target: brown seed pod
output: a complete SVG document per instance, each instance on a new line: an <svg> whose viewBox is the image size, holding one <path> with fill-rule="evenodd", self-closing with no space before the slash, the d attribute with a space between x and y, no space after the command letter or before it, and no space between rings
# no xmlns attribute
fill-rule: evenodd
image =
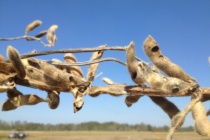
<svg viewBox="0 0 210 140"><path fill-rule="evenodd" d="M117 84L115 83L110 79L105 77L101 79L107 84L110 85Z"/></svg>
<svg viewBox="0 0 210 140"><path fill-rule="evenodd" d="M139 63L139 65L144 74L144 78L149 85L154 88L163 91L165 93L175 93L177 92L191 90L195 88L194 85L173 77L165 77L162 75L158 73L152 71L152 69L146 64L142 62L143 63Z"/></svg>
<svg viewBox="0 0 210 140"><path fill-rule="evenodd" d="M34 29L42 24L42 21L38 20L33 21L32 23L28 24L25 30L25 31L26 36L30 31L34 30Z"/></svg>
<svg viewBox="0 0 210 140"><path fill-rule="evenodd" d="M94 63L96 64L91 64L88 69L87 76L87 80L92 82L94 80L95 74L99 65L99 63ZM96 60L101 58L104 52L105 51L96 51L95 53L94 51L90 60L91 61ZM97 47L99 48L104 48L108 46L106 45L102 45L102 46Z"/></svg>
<svg viewBox="0 0 210 140"><path fill-rule="evenodd" d="M0 62L1 62L5 61L5 57L4 59L3 55L0 54Z"/></svg>
<svg viewBox="0 0 210 140"><path fill-rule="evenodd" d="M7 92L7 96L10 100L11 99L20 95L23 95L21 92L16 89L11 89L13 90L8 90Z"/></svg>
<svg viewBox="0 0 210 140"><path fill-rule="evenodd" d="M52 25L48 30L46 38L48 41L50 45L50 47L54 46L55 42L56 42L57 38L55 34L56 29L57 31L58 25Z"/></svg>
<svg viewBox="0 0 210 140"><path fill-rule="evenodd" d="M43 30L45 31L42 31L38 34L33 37L37 38L40 38L47 34L47 30ZM26 38L27 41L33 41L37 39L31 38Z"/></svg>
<svg viewBox="0 0 210 140"><path fill-rule="evenodd" d="M21 78L24 78L26 74L23 63L22 62L20 58L19 54L17 50L11 46L8 46L7 51L7 55L9 59L13 66L13 67L17 73L17 76Z"/></svg>
<svg viewBox="0 0 210 140"><path fill-rule="evenodd" d="M7 74L13 73L17 73L16 72L12 64L13 63L1 62L0 63L0 72Z"/></svg>
<svg viewBox="0 0 210 140"><path fill-rule="evenodd" d="M58 106L60 101L59 92L55 91L51 91L47 93L49 94L48 95L46 101L47 101L50 108L52 109L56 109Z"/></svg>
<svg viewBox="0 0 210 140"><path fill-rule="evenodd" d="M13 110L17 108L10 100L5 100L7 101L3 102L2 107L2 111L8 111Z"/></svg>
<svg viewBox="0 0 210 140"><path fill-rule="evenodd" d="M72 74L80 78L83 78L83 74L82 69L78 66L70 66L67 68L67 72ZM73 63L77 62L77 60L75 56L71 53L66 53L64 56L64 61L68 63Z"/></svg>
<svg viewBox="0 0 210 140"><path fill-rule="evenodd" d="M133 81L137 84L141 86L145 85L145 81L143 73L139 66L139 63L137 63L135 55L134 42L131 42L128 47L126 52L127 66L128 70Z"/></svg>
<svg viewBox="0 0 210 140"><path fill-rule="evenodd" d="M161 97L149 96L152 101L162 109L163 109L164 113L165 111L171 120L177 113L179 113L180 110L176 107L176 105L171 102L164 97Z"/></svg>
<svg viewBox="0 0 210 140"><path fill-rule="evenodd" d="M66 67L64 66L58 66L56 65L54 66L62 71L66 72ZM62 63L62 61L58 59L52 59L52 62L61 63Z"/></svg>
<svg viewBox="0 0 210 140"><path fill-rule="evenodd" d="M30 65L42 71L43 71L44 74L49 76L56 81L57 81L57 83L63 84L71 86L74 85L74 86L79 85L86 82L87 81L83 78L79 78L79 77L72 74L66 73L65 73L62 71L58 69L54 66L44 61L41 61L37 59L28 59L28 63L30 63Z"/></svg>
<svg viewBox="0 0 210 140"><path fill-rule="evenodd" d="M186 82L196 82L196 80L188 75L181 67L176 64L175 64L169 60L166 56L164 56L160 50L160 48L156 41L150 36L148 36L145 41L144 44L144 50L147 55L152 61L155 66L166 74L171 77L174 77L182 80Z"/></svg>
<svg viewBox="0 0 210 140"><path fill-rule="evenodd" d="M82 98L78 97L77 99L76 97L73 104L74 108L74 113L75 113L80 110L83 106L84 104L84 100Z"/></svg>
<svg viewBox="0 0 210 140"><path fill-rule="evenodd" d="M204 106L200 100L198 103L196 103L192 109L192 114L194 119L195 125L195 129L198 134L204 136L210 136L210 123L206 114L206 111Z"/></svg>
<svg viewBox="0 0 210 140"><path fill-rule="evenodd" d="M137 95L135 96L126 96L125 101L125 102L127 106L127 107L131 107L133 103L139 102L137 101L141 98L139 97L143 97L141 95Z"/></svg>
<svg viewBox="0 0 210 140"><path fill-rule="evenodd" d="M7 111L5 110L10 110L15 109L20 106L27 105L33 105L37 104L41 102L45 102L45 100L44 100L38 96L33 94L29 94L27 95L20 95L13 97L15 98L8 99L8 100L4 102L2 109L2 110Z"/></svg>

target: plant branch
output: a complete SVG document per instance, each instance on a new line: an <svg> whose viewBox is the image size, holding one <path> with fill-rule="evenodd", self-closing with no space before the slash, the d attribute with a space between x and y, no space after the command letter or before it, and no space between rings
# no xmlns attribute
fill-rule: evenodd
<svg viewBox="0 0 210 140"><path fill-rule="evenodd" d="M20 55L21 58L25 58L37 56L52 54L59 53L74 53L89 52L102 51L102 50L106 51L107 50L124 51L126 51L127 48L126 47L112 46L113 47L99 48L87 48L71 49L55 50L48 51L36 52L29 53Z"/></svg>
<svg viewBox="0 0 210 140"><path fill-rule="evenodd" d="M0 38L0 41L12 41L16 40L25 39L28 41L34 40L39 41L42 45L47 46L50 44L45 44L41 39L36 37L25 35L23 36L22 36L11 38Z"/></svg>
<svg viewBox="0 0 210 140"><path fill-rule="evenodd" d="M114 61L126 66L127 64L126 63L119 60L115 58L102 58L100 59L99 59L91 61L79 62L71 63L61 62L63 63L58 62L48 61L47 62L53 65L60 66L81 66L93 64L107 61Z"/></svg>

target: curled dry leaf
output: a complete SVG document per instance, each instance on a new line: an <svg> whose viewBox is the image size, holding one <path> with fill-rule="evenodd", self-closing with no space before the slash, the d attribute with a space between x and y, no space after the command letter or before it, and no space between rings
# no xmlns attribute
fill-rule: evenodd
<svg viewBox="0 0 210 140"><path fill-rule="evenodd" d="M11 46L8 46L7 51L7 55L9 59L13 66L13 67L17 73L17 76L21 78L24 78L26 75L25 69L23 64L20 58L19 54L17 50Z"/></svg>
<svg viewBox="0 0 210 140"><path fill-rule="evenodd" d="M28 24L25 30L25 31L26 36L30 31L34 30L34 29L42 24L42 21L38 20L33 21L32 23Z"/></svg>

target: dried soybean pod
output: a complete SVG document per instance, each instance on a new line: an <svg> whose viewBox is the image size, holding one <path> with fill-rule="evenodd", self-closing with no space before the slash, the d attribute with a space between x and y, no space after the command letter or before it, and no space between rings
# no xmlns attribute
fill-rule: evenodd
<svg viewBox="0 0 210 140"><path fill-rule="evenodd" d="M165 112L166 112L170 119L171 119L178 113L179 113L180 110L176 107L176 105L171 102L164 97L160 97L150 96L150 99L157 105Z"/></svg>
<svg viewBox="0 0 210 140"><path fill-rule="evenodd" d="M27 95L17 95L19 96L12 98L14 99L10 99L13 104L18 107L18 106L29 105L33 105L37 104L41 102L45 102L45 100L38 96L33 94L29 94Z"/></svg>
<svg viewBox="0 0 210 140"><path fill-rule="evenodd" d="M201 101L200 101L196 103L192 109L192 114L194 119L195 125L195 129L198 134L204 136L210 136L210 123L206 114L206 111L204 106Z"/></svg>
<svg viewBox="0 0 210 140"><path fill-rule="evenodd" d="M8 111L13 110L17 108L10 100L7 100L3 102L2 107L2 111Z"/></svg>
<svg viewBox="0 0 210 140"><path fill-rule="evenodd" d="M0 72L7 74L13 73L17 73L16 72L12 64L13 63L1 62L0 63Z"/></svg>
<svg viewBox="0 0 210 140"><path fill-rule="evenodd" d="M182 80L186 82L196 82L196 80L188 75L181 67L174 63L170 61L170 59L163 55L157 42L149 35L146 39L144 43L144 50L147 55L151 60L156 67L162 71L167 75L171 77L174 77Z"/></svg>
<svg viewBox="0 0 210 140"><path fill-rule="evenodd" d="M20 95L23 95L21 92L16 89L11 89L13 90L8 90L7 92L7 96L10 100L11 99Z"/></svg>
<svg viewBox="0 0 210 140"><path fill-rule="evenodd" d="M193 83L191 86L191 84L176 78L170 77L167 78L160 74L152 71L152 69L146 64L142 62L141 64L140 62L140 67L142 70L143 71L146 82L152 87L156 89L160 90L166 93L174 93L187 90L191 90L195 88Z"/></svg>
<svg viewBox="0 0 210 140"><path fill-rule="evenodd" d="M13 67L17 73L17 76L21 78L24 78L26 75L25 69L23 64L20 58L19 54L17 50L11 46L8 46L7 50L7 54L9 59L11 62L13 66Z"/></svg>
<svg viewBox="0 0 210 140"><path fill-rule="evenodd" d="M107 84L109 85L118 84L114 82L110 79L105 77L101 79Z"/></svg>
<svg viewBox="0 0 210 140"><path fill-rule="evenodd" d="M83 78L83 73L80 67L78 66L70 66L67 68L67 72L72 74L80 78ZM77 61L76 57L71 53L66 53L64 56L64 58L65 62L70 63L76 63Z"/></svg>
<svg viewBox="0 0 210 140"><path fill-rule="evenodd" d="M26 35L31 31L42 24L42 21L38 20L33 21L32 23L28 24L25 30L25 33Z"/></svg>
<svg viewBox="0 0 210 140"><path fill-rule="evenodd" d="M126 51L127 67L129 72L132 79L136 84L141 85L139 86L145 85L145 81L143 73L139 66L139 63L137 63L135 55L134 42L130 42Z"/></svg>
<svg viewBox="0 0 210 140"><path fill-rule="evenodd" d="M99 63L94 63L96 64L91 64L88 69L87 78L87 80L92 82L94 80L95 76L95 74L99 65ZM92 56L90 60L91 61L96 60L101 58L104 52L103 50L101 51L99 51L93 52ZM108 46L106 45L102 45L102 46L97 47L99 48L104 48Z"/></svg>
<svg viewBox="0 0 210 140"><path fill-rule="evenodd" d="M0 54L0 62L1 62L5 61L5 57L4 59L3 55Z"/></svg>
<svg viewBox="0 0 210 140"><path fill-rule="evenodd" d="M128 106L126 107L131 107L133 103L135 103L140 99L138 98L143 97L141 95L137 95L135 96L126 96L125 101L126 105Z"/></svg>
<svg viewBox="0 0 210 140"><path fill-rule="evenodd" d="M43 30L45 31L42 31L38 34L33 37L37 38L40 38L47 34L47 30ZM32 38L26 38L27 41L34 41L36 39Z"/></svg>
<svg viewBox="0 0 210 140"><path fill-rule="evenodd" d="M50 108L52 109L56 109L58 106L60 101L59 92L55 91L49 91L48 94L46 101L47 101Z"/></svg>
<svg viewBox="0 0 210 140"><path fill-rule="evenodd" d="M56 65L54 66L62 71L66 72L67 71L65 66L61 66L57 65L59 66ZM52 62L61 63L62 63L62 61L58 59L52 59Z"/></svg>
<svg viewBox="0 0 210 140"><path fill-rule="evenodd" d="M48 41L50 45L50 47L54 46L55 42L56 42L57 38L55 34L56 29L57 31L58 25L52 25L48 30L46 38Z"/></svg>

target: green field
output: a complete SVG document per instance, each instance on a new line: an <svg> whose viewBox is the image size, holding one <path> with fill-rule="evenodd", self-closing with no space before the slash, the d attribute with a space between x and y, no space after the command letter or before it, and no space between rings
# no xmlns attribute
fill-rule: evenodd
<svg viewBox="0 0 210 140"><path fill-rule="evenodd" d="M119 132L115 131L113 132L107 131L103 132L99 131L26 131L25 133L29 134L29 136L24 140L164 140L167 134L166 132L132 132L134 131L129 132L123 131ZM203 137L198 135L194 132L176 132L174 136L174 140L209 140L210 138L210 137ZM1 131L0 134L0 140L8 140L7 135L12 132L6 131ZM11 139L9 140L13 140L15 139Z"/></svg>

